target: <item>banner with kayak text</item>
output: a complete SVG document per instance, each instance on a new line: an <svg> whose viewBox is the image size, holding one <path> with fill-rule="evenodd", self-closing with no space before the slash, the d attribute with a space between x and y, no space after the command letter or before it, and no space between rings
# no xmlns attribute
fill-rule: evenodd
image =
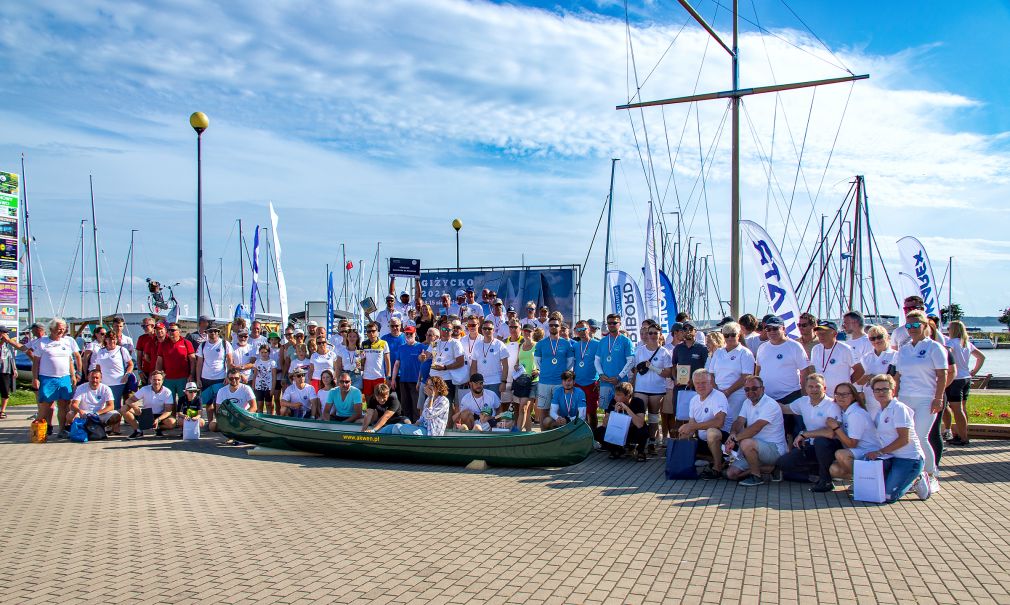
<svg viewBox="0 0 1010 605"><path fill-rule="evenodd" d="M622 324L628 336L634 344L638 345L640 323L645 317L645 308L643 296L638 286L634 280L628 273L618 270L612 270L607 272L608 287L610 291L612 303L612 312L620 315Z"/></svg>
<svg viewBox="0 0 1010 605"><path fill-rule="evenodd" d="M938 287L930 261L921 242L916 237L906 236L899 240L897 244L904 272L913 279L919 296L923 299L926 314L940 316L940 307L938 303Z"/></svg>
<svg viewBox="0 0 1010 605"><path fill-rule="evenodd" d="M771 237L761 226L751 221L744 220L740 222L744 240L743 247L750 250L755 270L755 274L767 297L773 313L783 319L787 336L794 338L800 338L797 323L801 313L792 283L787 271L787 267Z"/></svg>

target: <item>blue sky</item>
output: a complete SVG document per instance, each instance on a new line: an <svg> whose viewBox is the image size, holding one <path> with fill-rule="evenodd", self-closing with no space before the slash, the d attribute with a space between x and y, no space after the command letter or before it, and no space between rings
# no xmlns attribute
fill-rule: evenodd
<svg viewBox="0 0 1010 605"><path fill-rule="evenodd" d="M88 174L94 174L102 239L105 300L116 299L131 229L140 229L135 290L146 276L181 282L180 299L193 300L195 188L194 136L186 121L190 111L203 110L213 121L205 137L206 264L215 299L221 282L230 305L239 299L234 220L267 224L266 201L278 207L291 306L324 296L324 264L336 264L343 242L355 261L370 258L379 239L385 255L419 257L427 267L454 263L453 216L463 219L463 264L582 263L608 186L610 157L622 157L615 195L615 266L634 272L640 265L648 188L627 114L613 111L628 96L623 4L603 2L517 4L440 0L423 3L299 2L253 3L44 1L9 6L0 22L0 57L5 65L5 102L0 111L0 169L18 171L20 153L26 153L36 248L50 290L38 297L41 311L60 306L81 219L88 216ZM954 298L974 314L992 314L1007 303L1005 288L993 287L990 276L1010 271L1010 246L1006 243L1008 178L1007 55L998 48L1010 23L1007 2L977 2L968 10L944 3L789 3L831 51L823 49L782 2L741 2L742 13L773 32L762 40L744 25L744 85L838 76L833 60L873 77L852 89L839 137L833 142L850 87L819 90L813 108L809 91L747 102L754 135L745 125L744 216L766 224L791 260L808 247L776 218L789 197L803 216L834 213L854 173L866 174L885 260L897 271L893 241L909 233L923 239L940 274L948 256L955 256ZM684 109L645 113L659 182L666 183L671 173L665 145L656 143L665 117L671 138L689 134L673 175L694 218L689 229L719 261L723 291L728 291L727 140L715 138L724 105L702 106L698 120ZM641 74L656 68L641 94L647 100L686 93L728 87L726 59L705 48L705 34L692 24L676 3L632 3L632 38ZM584 308L598 309L603 255L598 243L586 269ZM699 188L689 195L702 150L710 148L707 217ZM811 125L801 173L795 173L795 156L809 113ZM705 0L697 9L725 29L725 9ZM760 311L761 296L745 287L747 310ZM78 285L71 286L65 312L78 313ZM765 162L774 136L776 165ZM217 275L217 258L224 256L224 280Z"/></svg>

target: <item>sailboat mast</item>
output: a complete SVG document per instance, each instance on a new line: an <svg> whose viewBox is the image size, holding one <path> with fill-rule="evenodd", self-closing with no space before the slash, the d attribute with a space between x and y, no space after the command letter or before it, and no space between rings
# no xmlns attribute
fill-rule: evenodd
<svg viewBox="0 0 1010 605"><path fill-rule="evenodd" d="M82 218L81 223L81 285L80 318L84 318L85 288L85 226L86 220Z"/></svg>
<svg viewBox="0 0 1010 605"><path fill-rule="evenodd" d="M849 273L849 285L848 310L851 311L855 309L854 300L856 277L856 267L858 259L861 257L861 249L859 242L862 194L862 178L857 175L856 179L855 206L853 234L853 238L850 242Z"/></svg>
<svg viewBox="0 0 1010 605"><path fill-rule="evenodd" d="M610 185L608 196L608 209L604 264L603 287L603 316L604 321L608 314L607 305L608 283L609 257L611 236L613 201L613 194L616 164L620 160L616 158L612 158Z"/></svg>
<svg viewBox="0 0 1010 605"><path fill-rule="evenodd" d="M23 204L24 223L23 227L26 262L26 279L28 294L27 300L28 308L28 319L29 325L34 324L35 320L33 283L33 279L31 258L32 240L30 230L28 199L25 168L24 154L22 152L21 159L21 184L23 195Z"/></svg>
<svg viewBox="0 0 1010 605"><path fill-rule="evenodd" d="M243 250L243 237L242 220L240 217L238 220L238 233L239 231L238 244L239 247L238 252L240 272L240 294L239 299L240 303L244 303L244 273Z"/></svg>
<svg viewBox="0 0 1010 605"><path fill-rule="evenodd" d="M880 313L877 294L875 270L873 251L873 235L868 204L868 197L865 190L865 182L863 183L863 205L866 224L867 242L867 246L870 265L870 279L872 300L873 302L874 314L879 317Z"/></svg>
<svg viewBox="0 0 1010 605"><path fill-rule="evenodd" d="M98 240L98 233L93 186L93 177L89 174L89 182L91 201L91 206L93 233L93 240L95 264L95 270L96 292L98 307L98 313L99 323L104 321L102 305L100 279L100 270Z"/></svg>
<svg viewBox="0 0 1010 605"><path fill-rule="evenodd" d="M741 97L737 94L739 90L739 54L738 41L739 31L738 8L738 0L733 0L732 28L732 89L733 95L731 99L732 127L731 131L732 143L731 177L732 183L731 222L731 287L730 314L734 317L739 317L741 308L740 291L740 270L741 264L740 235L740 221L741 217L740 198L740 117L739 113Z"/></svg>

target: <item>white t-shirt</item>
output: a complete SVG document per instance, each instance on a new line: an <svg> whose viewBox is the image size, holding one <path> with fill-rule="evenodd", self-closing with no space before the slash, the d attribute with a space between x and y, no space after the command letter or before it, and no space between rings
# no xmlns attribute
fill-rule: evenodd
<svg viewBox="0 0 1010 605"><path fill-rule="evenodd" d="M166 407L174 404L174 397L171 390L163 386L159 392L155 393L151 385L146 385L138 390L134 395L141 407L151 409L155 415L160 415L165 411Z"/></svg>
<svg viewBox="0 0 1010 605"><path fill-rule="evenodd" d="M104 384L99 384L98 388L94 390L91 389L90 383L83 383L76 388L72 397L72 401L77 401L80 409L85 413L95 413L104 408L107 403L115 398L110 388Z"/></svg>
<svg viewBox="0 0 1010 605"><path fill-rule="evenodd" d="M472 339L468 334L466 334L460 338L459 341L463 349L464 359L466 366L469 367L469 365L472 360L475 350L477 350L479 343L483 341L482 337L479 335Z"/></svg>
<svg viewBox="0 0 1010 605"><path fill-rule="evenodd" d="M811 365L801 344L793 340L787 339L777 345L767 341L761 345L756 355L756 364L760 369L760 376L764 382L766 395L777 400L782 398L800 389L800 372Z"/></svg>
<svg viewBox="0 0 1010 605"><path fill-rule="evenodd" d="M86 343L80 351L82 355L90 350L91 354L88 361L88 366L85 370L85 374L96 367L96 362L94 356L96 352L104 347L101 342L93 341Z"/></svg>
<svg viewBox="0 0 1010 605"><path fill-rule="evenodd" d="M232 348L231 358L233 365L244 365L249 362L258 355L257 349L247 342L247 345L236 346ZM242 374L246 382L251 378L252 370L243 370Z"/></svg>
<svg viewBox="0 0 1010 605"><path fill-rule="evenodd" d="M491 321L494 329L495 338L502 339L508 338L509 332L507 318L504 316L499 317L492 314L485 317L485 321Z"/></svg>
<svg viewBox="0 0 1010 605"><path fill-rule="evenodd" d="M732 351L727 351L724 347L716 350L709 360L708 370L715 375L715 387L721 390L727 388L737 381L740 377L753 374L755 366L754 356L748 348L738 344Z"/></svg>
<svg viewBox="0 0 1010 605"><path fill-rule="evenodd" d="M299 368L304 369L307 374L311 366L311 360L308 358L301 359L297 357L293 357L290 361L288 369L289 376L294 370Z"/></svg>
<svg viewBox="0 0 1010 605"><path fill-rule="evenodd" d="M258 357L254 363L253 371L255 372L254 387L257 390L271 390L273 386L272 382L273 370L278 367L277 362L271 358L264 360Z"/></svg>
<svg viewBox="0 0 1010 605"><path fill-rule="evenodd" d="M460 401L460 410L466 409L472 411L476 417L485 408L490 408L493 414L497 412L500 401L499 397L492 391L484 389L479 397L474 397L472 391L467 391L462 397Z"/></svg>
<svg viewBox="0 0 1010 605"><path fill-rule="evenodd" d="M908 428L909 442L897 450L882 456L882 458L896 457L908 459L923 458L924 456L914 425L914 414L911 409L897 399L892 399L888 405L882 410L876 421L877 436L881 447L885 447L891 444L898 437L897 428Z"/></svg>
<svg viewBox="0 0 1010 605"><path fill-rule="evenodd" d="M217 406L221 405L225 402L230 400L242 409L248 409L255 400L255 395L251 387L240 382L236 390L232 391L230 385L225 386L218 391L216 397L216 402Z"/></svg>
<svg viewBox="0 0 1010 605"><path fill-rule="evenodd" d="M482 319L485 315L483 307L478 303L474 302L475 303L464 303L461 307L462 317L474 316Z"/></svg>
<svg viewBox="0 0 1010 605"><path fill-rule="evenodd" d="M33 350L36 357L40 357L39 376L56 377L69 376L74 353L79 353L79 348L75 340L66 335L55 341L48 336L44 336L34 341Z"/></svg>
<svg viewBox="0 0 1010 605"><path fill-rule="evenodd" d="M705 400L701 400L700 395L694 395L689 403L690 413L690 418L696 422L701 423L707 422L713 419L718 413L722 412L728 415L729 411L729 405L726 396L718 390L713 390ZM700 429L697 437L703 441L707 439L707 433L708 429Z"/></svg>
<svg viewBox="0 0 1010 605"><path fill-rule="evenodd" d="M334 373L334 363L338 356L333 350L328 350L323 355L318 352L313 353L310 359L312 367L312 373L311 377L318 380L324 370L330 370L331 373Z"/></svg>
<svg viewBox="0 0 1010 605"><path fill-rule="evenodd" d="M374 343L376 347L366 346L361 349L364 359L363 370L362 375L363 379L374 380L385 378L386 374L391 368L386 365L386 357L389 352L388 344L383 340L380 339Z"/></svg>
<svg viewBox="0 0 1010 605"><path fill-rule="evenodd" d="M661 345L656 351L651 351L644 345L637 348L635 354L635 365L647 361L652 357L651 367L661 371L672 366L672 358L668 349ZM645 374L635 373L635 392L649 394L664 394L666 390L666 380L651 370Z"/></svg>
<svg viewBox="0 0 1010 605"><path fill-rule="evenodd" d="M904 398L934 398L937 381L935 370L947 370L947 351L939 342L925 338L913 345L911 341L900 348L894 362L900 378L899 395Z"/></svg>
<svg viewBox="0 0 1010 605"><path fill-rule="evenodd" d="M761 340L759 333L755 332L743 338L743 343L756 357L757 352L761 345L768 341L766 340Z"/></svg>
<svg viewBox="0 0 1010 605"><path fill-rule="evenodd" d="M947 339L947 345L954 359L956 367L956 372L955 379L965 379L970 378L970 371L969 362L973 351L977 349L968 339L967 346L961 346L961 340L956 338Z"/></svg>
<svg viewBox="0 0 1010 605"><path fill-rule="evenodd" d="M808 395L804 396L787 405L795 415L799 415L803 418L806 431L820 430L826 427L826 421L829 417L841 422L842 414L840 407L830 398L826 397L820 401L817 405L813 405Z"/></svg>
<svg viewBox="0 0 1010 605"><path fill-rule="evenodd" d="M123 346L118 346L111 350L104 347L92 353L91 358L93 364L98 366L102 371L102 383L111 386L123 384L122 379L125 375L127 366L130 359L129 353Z"/></svg>
<svg viewBox="0 0 1010 605"><path fill-rule="evenodd" d="M389 311L388 309L384 308L375 315L374 320L379 326L379 338L390 333L389 324L390 320L395 319L400 320L401 324L406 317L406 315L396 310L394 305L394 311Z"/></svg>
<svg viewBox="0 0 1010 605"><path fill-rule="evenodd" d="M201 378L208 380L220 380L226 378L227 370L225 356L231 350L231 346L225 340L220 340L214 345L208 340L196 347L196 354L198 358L204 358L201 374Z"/></svg>
<svg viewBox="0 0 1010 605"><path fill-rule="evenodd" d="M440 340L436 341L432 349L433 357L433 365L445 366L454 363L461 356L465 357L465 352L459 340L451 338L448 340ZM452 381L453 370L437 370L433 368L430 373L431 376L439 377L446 381Z"/></svg>
<svg viewBox="0 0 1010 605"><path fill-rule="evenodd" d="M857 359L861 359L868 353L873 351L873 347L868 337L865 334L857 338L844 341L855 353Z"/></svg>
<svg viewBox="0 0 1010 605"><path fill-rule="evenodd" d="M891 334L890 341L893 348L897 350L901 348L904 344L909 343L911 339L906 328L904 326L904 322L895 328Z"/></svg>
<svg viewBox="0 0 1010 605"><path fill-rule="evenodd" d="M756 405L748 399L742 406L739 417L744 418L748 427L760 420L765 420L769 422L753 437L761 441L774 444L780 453L784 454L787 449L785 439L785 434L783 416L780 405L768 395L764 395Z"/></svg>
<svg viewBox="0 0 1010 605"><path fill-rule="evenodd" d="M858 445L852 450L857 454L856 459L868 452L878 450L881 446L877 435L877 431L874 421L869 412L854 402L842 414L842 423L844 431L849 438L858 440Z"/></svg>
<svg viewBox="0 0 1010 605"><path fill-rule="evenodd" d="M841 383L850 382L853 367L859 363L859 359L851 347L844 342L836 341L834 345L827 349L819 343L814 346L810 354L810 363L814 368L815 372L822 374L825 378L827 393L832 395L836 386Z"/></svg>
<svg viewBox="0 0 1010 605"><path fill-rule="evenodd" d="M487 343L483 340L477 343L473 355L473 359L477 361L477 370L484 378L485 385L501 384L502 380L501 360L509 360L509 352L504 343L500 340L494 339L491 343Z"/></svg>
<svg viewBox="0 0 1010 605"><path fill-rule="evenodd" d="M123 347L132 355L135 348L133 339L125 333L120 335L119 341L120 339L119 346Z"/></svg>
<svg viewBox="0 0 1010 605"><path fill-rule="evenodd" d="M282 400L294 403L300 403L302 411L307 413L311 408L311 400L317 398L317 394L315 390L310 384L306 383L305 387L300 389L294 384L289 385L284 391L282 395Z"/></svg>

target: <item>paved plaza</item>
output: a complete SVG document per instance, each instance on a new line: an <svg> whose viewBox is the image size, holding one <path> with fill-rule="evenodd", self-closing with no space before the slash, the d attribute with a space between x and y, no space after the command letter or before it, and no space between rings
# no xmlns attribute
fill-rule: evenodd
<svg viewBox="0 0 1010 605"><path fill-rule="evenodd" d="M27 444L28 409L16 408L0 426L3 519L0 523L0 601L15 603L351 603L669 603L958 602L1010 603L1010 536L1007 509L1010 498L1010 442L976 440L971 447L952 451L945 460L942 491L926 503L911 497L890 507L853 503L844 493L812 494L802 485L783 483L746 488L724 481L666 481L659 460L638 463L595 454L579 466L546 470L491 469L482 473L438 466L373 463L314 457L254 457L214 436L194 443L174 439L112 440L84 445L65 442Z"/></svg>

